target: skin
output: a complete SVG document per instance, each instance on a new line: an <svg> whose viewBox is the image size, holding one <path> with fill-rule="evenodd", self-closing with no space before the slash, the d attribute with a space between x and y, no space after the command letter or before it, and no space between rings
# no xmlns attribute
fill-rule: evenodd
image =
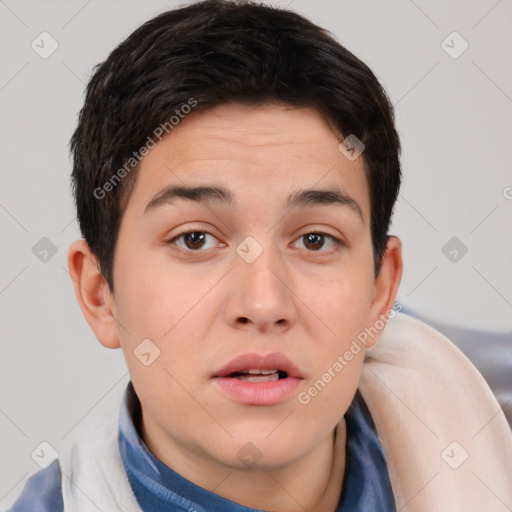
<svg viewBox="0 0 512 512"><path fill-rule="evenodd" d="M144 158L121 223L114 259L114 295L100 274L98 261L83 240L76 240L69 249L68 261L78 302L97 339L108 348L122 348L143 413L142 436L149 449L159 460L196 484L246 506L278 511L334 511L339 500L345 467L345 414L358 385L365 350L361 350L308 404L301 404L296 396L317 381L349 347L358 334L393 307L402 272L401 243L397 237L389 237L379 276L374 277L370 222L370 203L363 156L351 162L338 150L340 139L315 109L277 105L251 106L232 103L190 114ZM282 352L301 369L304 378L295 394L274 406L241 405L222 394L209 377L234 357L248 351L263 353ZM235 208L213 201L178 200L145 213L145 207L164 186L171 185L219 185L229 188L236 198ZM351 207L334 204L286 208L285 199L296 189L323 188L337 186L361 206L362 218ZM148 337L162 352L150 366L144 366L134 355L135 348ZM246 263L235 250L247 236L252 236L264 251L253 263ZM262 457L249 468L236 455L249 442L257 448ZM191 243L190 238L175 236L192 231L207 233L203 246ZM344 241L339 247L328 236L308 244L308 233L324 233ZM367 349L379 340L377 335L368 341Z"/></svg>

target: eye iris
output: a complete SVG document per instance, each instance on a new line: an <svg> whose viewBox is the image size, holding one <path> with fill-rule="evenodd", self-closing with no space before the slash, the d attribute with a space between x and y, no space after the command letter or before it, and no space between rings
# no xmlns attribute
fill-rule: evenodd
<svg viewBox="0 0 512 512"><path fill-rule="evenodd" d="M306 241L305 242L306 247L310 248L314 248L318 249L322 247L324 242L324 238L323 235L315 233L311 233L305 236ZM313 247L310 246L312 245Z"/></svg>
<svg viewBox="0 0 512 512"><path fill-rule="evenodd" d="M187 247L193 249L202 247L205 241L205 234L201 232L192 232L184 235L185 243Z"/></svg>

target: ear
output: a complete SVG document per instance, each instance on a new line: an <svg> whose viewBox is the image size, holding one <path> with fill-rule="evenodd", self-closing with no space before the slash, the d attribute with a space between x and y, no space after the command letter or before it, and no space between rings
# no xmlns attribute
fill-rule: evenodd
<svg viewBox="0 0 512 512"><path fill-rule="evenodd" d="M375 280L373 297L370 309L367 327L377 329L379 325L385 324L389 318L395 302L396 296L401 279L403 267L402 254L402 245L400 239L395 236L388 236L386 248L385 252L382 258L381 268L379 273ZM376 335L368 339L367 348L369 348L377 342L381 334L383 326Z"/></svg>
<svg viewBox="0 0 512 512"><path fill-rule="evenodd" d="M108 348L119 348L120 344L115 317L115 303L106 281L99 269L99 261L91 251L85 240L77 240L71 244L68 253L68 265L74 288L75 294L83 314L101 344Z"/></svg>

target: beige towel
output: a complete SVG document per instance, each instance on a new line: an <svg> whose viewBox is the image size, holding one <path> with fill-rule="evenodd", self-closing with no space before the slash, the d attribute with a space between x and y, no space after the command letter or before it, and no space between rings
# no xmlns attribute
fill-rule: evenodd
<svg viewBox="0 0 512 512"><path fill-rule="evenodd" d="M402 512L485 512L510 512L512 508L512 432L498 403L481 375L460 350L445 337L424 323L403 314L399 314L388 323L376 345L367 351L359 388L367 404L377 429L386 456L397 507Z"/></svg>

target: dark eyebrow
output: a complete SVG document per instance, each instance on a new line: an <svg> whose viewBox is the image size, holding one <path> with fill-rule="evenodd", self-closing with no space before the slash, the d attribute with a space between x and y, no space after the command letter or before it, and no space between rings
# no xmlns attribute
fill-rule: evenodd
<svg viewBox="0 0 512 512"><path fill-rule="evenodd" d="M205 200L215 201L233 207L236 203L235 198L232 192L224 187L216 186L194 186L190 187L175 185L171 185L166 187L158 192L145 207L144 214L165 204L172 204L175 199L181 199L195 201L199 202ZM352 198L337 188L334 187L326 190L308 189L294 191L288 198L286 204L289 209L302 206L316 206L332 204L347 206L351 208L364 221L362 210L359 204Z"/></svg>
<svg viewBox="0 0 512 512"><path fill-rule="evenodd" d="M145 207L144 214L165 204L172 204L175 199L182 199L195 201L199 202L203 200L211 200L222 203L232 207L236 204L233 194L227 189L223 187L211 186L197 186L193 187L179 186L167 186L156 194L150 202Z"/></svg>
<svg viewBox="0 0 512 512"><path fill-rule="evenodd" d="M354 199L337 188L331 188L327 190L307 189L303 190L299 190L291 194L288 199L287 204L290 209L298 206L314 206L334 204L348 206L364 221L362 209L358 203Z"/></svg>

